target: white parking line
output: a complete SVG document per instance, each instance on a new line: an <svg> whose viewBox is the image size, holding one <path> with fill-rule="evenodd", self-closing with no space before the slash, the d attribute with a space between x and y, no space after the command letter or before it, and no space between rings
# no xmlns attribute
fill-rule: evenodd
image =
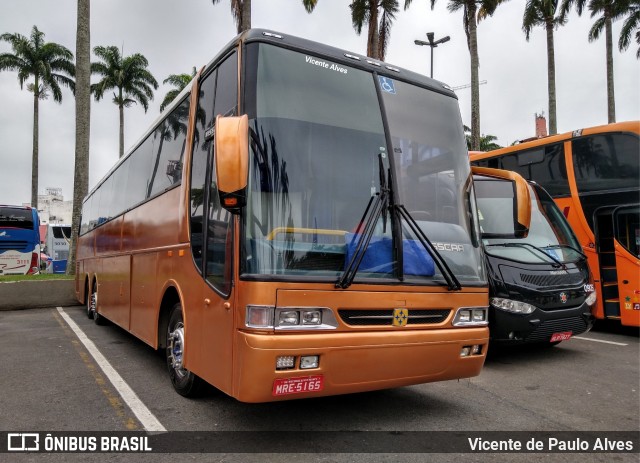
<svg viewBox="0 0 640 463"><path fill-rule="evenodd" d="M581 340L597 342L615 345L620 346L626 346L629 344L623 343L615 342L603 340L588 338L581 337L577 336L575 336L570 339L577 339Z"/></svg>
<svg viewBox="0 0 640 463"><path fill-rule="evenodd" d="M64 311L61 307L57 307L57 310L85 347L92 356L117 391L141 423L146 431L163 432L168 431L145 405L131 388L111 365L94 344L79 327Z"/></svg>

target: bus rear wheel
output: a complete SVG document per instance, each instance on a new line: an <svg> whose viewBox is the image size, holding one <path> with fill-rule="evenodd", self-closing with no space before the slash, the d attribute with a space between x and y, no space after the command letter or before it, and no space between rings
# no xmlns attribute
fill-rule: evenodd
<svg viewBox="0 0 640 463"><path fill-rule="evenodd" d="M203 380L188 370L183 367L184 358L185 330L181 306L179 303L172 308L167 329L166 338L166 360L170 378L174 389L181 395L185 397L197 397L203 388Z"/></svg>
<svg viewBox="0 0 640 463"><path fill-rule="evenodd" d="M93 319L97 303L97 293L95 289L95 282L91 289L91 293L87 295L86 302L86 309L87 315L89 319ZM87 284L87 293L89 288Z"/></svg>

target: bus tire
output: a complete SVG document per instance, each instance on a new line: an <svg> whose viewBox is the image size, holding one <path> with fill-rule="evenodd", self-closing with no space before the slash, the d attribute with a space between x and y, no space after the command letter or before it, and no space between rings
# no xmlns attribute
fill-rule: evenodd
<svg viewBox="0 0 640 463"><path fill-rule="evenodd" d="M97 305L97 293L95 289L95 282L89 293L89 285L86 286L87 291L86 298L86 312L89 319L93 319L95 310Z"/></svg>
<svg viewBox="0 0 640 463"><path fill-rule="evenodd" d="M187 369L183 368L185 331L181 305L182 304L178 303L173 306L170 313L166 336L166 361L170 379L175 390L181 395L185 397L197 397L201 392L203 385L203 380Z"/></svg>
<svg viewBox="0 0 640 463"><path fill-rule="evenodd" d="M95 324L101 326L107 325L108 321L105 317L98 313L97 305L98 297L97 282L95 282L92 288L91 297L95 302L92 312L93 319Z"/></svg>

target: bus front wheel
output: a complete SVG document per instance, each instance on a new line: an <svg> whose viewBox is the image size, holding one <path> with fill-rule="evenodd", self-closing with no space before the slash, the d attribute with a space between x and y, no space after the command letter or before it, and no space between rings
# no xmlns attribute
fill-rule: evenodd
<svg viewBox="0 0 640 463"><path fill-rule="evenodd" d="M183 367L184 356L185 334L185 329L181 306L179 303L172 308L169 320L166 337L166 358L170 379L175 390L181 395L185 397L193 397L197 396L202 388L203 383L202 379Z"/></svg>

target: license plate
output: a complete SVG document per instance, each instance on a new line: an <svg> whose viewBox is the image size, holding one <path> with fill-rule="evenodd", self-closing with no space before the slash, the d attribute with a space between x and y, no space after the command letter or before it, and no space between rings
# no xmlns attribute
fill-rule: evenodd
<svg viewBox="0 0 640 463"><path fill-rule="evenodd" d="M563 341L570 339L572 335L572 334L573 333L571 331L563 332L554 333L551 337L550 342L554 342Z"/></svg>
<svg viewBox="0 0 640 463"><path fill-rule="evenodd" d="M317 392L323 390L324 382L324 377L321 375L291 378L274 379L272 394L274 396L278 396L308 392Z"/></svg>

